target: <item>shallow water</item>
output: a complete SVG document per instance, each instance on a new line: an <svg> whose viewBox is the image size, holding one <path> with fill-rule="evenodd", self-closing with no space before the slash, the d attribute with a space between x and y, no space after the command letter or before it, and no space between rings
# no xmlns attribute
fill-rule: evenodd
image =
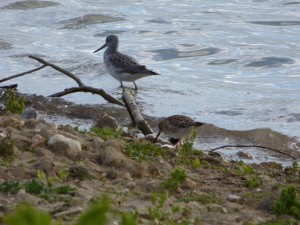
<svg viewBox="0 0 300 225"><path fill-rule="evenodd" d="M78 75L85 84L102 88L116 97L120 97L121 90L118 81L107 74L103 64L102 53L92 54L92 52L103 44L107 35L118 34L120 41L120 50L134 57L141 63L162 75L149 77L136 81L138 86L137 100L145 114L158 117L176 114L185 114L198 120L231 130L241 131L261 128L269 134L267 142L277 142L272 136L274 131L295 137L289 145L295 150L299 150L300 126L300 9L298 1L220 1L216 0L206 1L170 1L166 0L140 1L108 1L84 0L36 1L22 1L8 0L0 2L0 78L22 72L37 67L38 63L26 57L27 54L36 54ZM20 92L49 95L75 85L73 81L51 69L47 68L41 71L4 83L9 84L18 82ZM88 94L73 94L64 98L77 103L98 104L107 104L102 98ZM249 133L244 133L240 138L247 138ZM124 84L133 87L131 83Z"/></svg>

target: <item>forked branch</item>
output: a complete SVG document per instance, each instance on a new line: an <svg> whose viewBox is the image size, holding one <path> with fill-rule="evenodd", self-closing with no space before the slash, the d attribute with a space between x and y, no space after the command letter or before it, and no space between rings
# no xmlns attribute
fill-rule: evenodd
<svg viewBox="0 0 300 225"><path fill-rule="evenodd" d="M66 75L75 81L80 87L85 86L79 78L70 72L58 66L46 61L45 60L40 58L33 55L28 55L28 57L38 61L46 66L49 66L58 71Z"/></svg>
<svg viewBox="0 0 300 225"><path fill-rule="evenodd" d="M80 92L89 92L89 93L101 95L104 99L111 103L118 104L116 105L124 106L124 103L115 98L108 94L102 89L99 89L87 86L84 86L80 87L76 87L65 89L64 91L53 94L48 97L59 97L73 93Z"/></svg>

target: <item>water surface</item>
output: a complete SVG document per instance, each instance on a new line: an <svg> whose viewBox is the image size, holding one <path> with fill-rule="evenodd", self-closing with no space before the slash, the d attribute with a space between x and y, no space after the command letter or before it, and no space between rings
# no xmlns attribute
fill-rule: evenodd
<svg viewBox="0 0 300 225"><path fill-rule="evenodd" d="M25 1L8 0L0 2L0 78L38 67L38 63L26 57L26 54L36 54L78 75L85 84L105 89L110 94L120 98L119 82L108 75L103 65L102 52L95 54L91 53L103 44L107 35L118 34L120 41L120 51L125 52L162 75L140 79L137 83L138 87L137 100L145 114L160 117L175 114L184 114L201 121L229 130L243 131L263 128L271 134L273 131L295 138L293 148L298 151L300 131L300 10L298 1L225 1L221 0L193 1L182 0L178 1L159 0L147 1L99 1L95 0ZM49 68L6 83L19 83L20 92L48 95L76 85L73 81ZM75 94L64 97L76 103L99 104L107 104L102 98L88 94ZM133 87L132 83L123 83L127 86Z"/></svg>

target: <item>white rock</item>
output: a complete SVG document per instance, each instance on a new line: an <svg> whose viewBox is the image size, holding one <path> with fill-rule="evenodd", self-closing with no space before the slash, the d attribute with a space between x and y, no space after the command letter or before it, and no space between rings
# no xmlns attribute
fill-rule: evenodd
<svg viewBox="0 0 300 225"><path fill-rule="evenodd" d="M240 200L242 198L239 196L230 194L227 196L227 200L232 202L236 202Z"/></svg>
<svg viewBox="0 0 300 225"><path fill-rule="evenodd" d="M82 147L80 142L76 140L69 138L66 137L60 134L55 134L48 140L48 144L53 150L54 151L63 155L69 156L72 157L76 156L78 153L82 151Z"/></svg>

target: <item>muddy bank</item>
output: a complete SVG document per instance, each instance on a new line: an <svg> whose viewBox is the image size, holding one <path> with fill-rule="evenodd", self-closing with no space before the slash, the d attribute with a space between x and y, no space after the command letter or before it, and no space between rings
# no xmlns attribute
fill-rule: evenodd
<svg viewBox="0 0 300 225"><path fill-rule="evenodd" d="M209 155L197 153L185 155L178 149L169 149L159 150L142 138L132 138L125 133L116 139L104 139L92 132L80 132L68 125L60 126L37 119L26 120L16 115L7 114L0 117L1 146L5 145L11 149L11 156L7 150L5 155L2 148L0 159L1 163L0 178L0 217L9 214L18 204L29 202L39 208L48 212L55 218L69 224L74 224L79 215L104 193L108 194L113 201L111 206L116 210L136 213L138 217L138 224L170 224L165 221L172 221L178 223L185 221L189 224L202 224L206 225L221 224L258 224L263 221L278 220L278 218L286 220L294 220L290 217L277 217L272 210L275 201L279 198L281 190L289 184L300 185L299 167L284 169L281 164L267 163L248 165L241 163L224 161L220 155L216 154ZM32 192L28 187L36 182L46 186L50 180L53 186L45 193ZM184 171L186 178L174 188L171 177L176 168ZM158 207L152 200L154 193L169 193L162 207ZM156 207L161 212L165 212L163 219L150 211ZM146 148L152 149L149 153L137 154L138 149ZM14 182L19 182L13 189L8 188ZM56 191L67 187L67 191L61 193Z"/></svg>

